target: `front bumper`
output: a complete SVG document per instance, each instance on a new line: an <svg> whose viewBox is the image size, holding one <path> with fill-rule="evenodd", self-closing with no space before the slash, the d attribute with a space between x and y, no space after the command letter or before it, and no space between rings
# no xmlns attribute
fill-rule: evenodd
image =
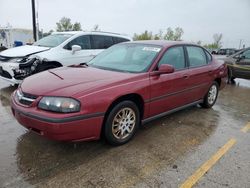
<svg viewBox="0 0 250 188"><path fill-rule="evenodd" d="M57 118L55 113L53 118L38 115L33 112L35 110L30 110L30 108L21 106L16 102L12 94L11 100L11 104L12 112L15 117L20 124L30 130L40 135L53 140L64 141L79 141L92 140L96 140L100 138L101 128L104 117L104 113L98 113L79 116L76 116L64 118Z"/></svg>
<svg viewBox="0 0 250 188"><path fill-rule="evenodd" d="M7 81L13 85L15 84L19 84L23 81L21 80L19 80L15 79L13 70L12 70L14 67L17 68L20 66L16 63L0 62L0 68L1 66L0 74L0 78L1 78L6 81Z"/></svg>

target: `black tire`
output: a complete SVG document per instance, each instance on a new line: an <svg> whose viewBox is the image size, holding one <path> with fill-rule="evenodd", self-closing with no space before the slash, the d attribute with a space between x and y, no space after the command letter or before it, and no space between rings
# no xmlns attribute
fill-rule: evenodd
<svg viewBox="0 0 250 188"><path fill-rule="evenodd" d="M206 108L211 108L215 103L217 99L219 91L219 87L218 83L214 81L210 87L207 93L204 98L203 103L199 104L203 107ZM215 91L216 89L216 93L214 93Z"/></svg>
<svg viewBox="0 0 250 188"><path fill-rule="evenodd" d="M113 108L108 115L108 116L104 125L104 134L107 141L112 145L116 145L116 146L124 144L131 140L135 134L138 127L139 127L140 121L140 115L139 110L137 106L134 102L130 101L123 101L121 102L115 106ZM128 116L124 117L125 118L120 118L120 121L114 121L117 120L117 117L121 116L122 113L126 114L126 112L131 112L131 119L134 115L135 120L131 122L135 122L129 124ZM128 134L125 138L116 138L118 137L122 137L122 133L125 134L125 131L127 135ZM128 129L131 125L131 128L132 126L130 134L127 130L124 129ZM115 130L117 127L117 131Z"/></svg>
<svg viewBox="0 0 250 188"><path fill-rule="evenodd" d="M232 71L229 67L228 72L228 83L230 84L231 82L231 84L235 83L235 77L233 77L232 72Z"/></svg>

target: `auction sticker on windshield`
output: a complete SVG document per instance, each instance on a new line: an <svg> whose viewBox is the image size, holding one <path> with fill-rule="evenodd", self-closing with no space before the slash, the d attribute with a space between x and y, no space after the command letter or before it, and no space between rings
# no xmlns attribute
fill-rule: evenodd
<svg viewBox="0 0 250 188"><path fill-rule="evenodd" d="M144 47L143 50L145 51L149 51L158 52L162 49L161 48L153 47Z"/></svg>

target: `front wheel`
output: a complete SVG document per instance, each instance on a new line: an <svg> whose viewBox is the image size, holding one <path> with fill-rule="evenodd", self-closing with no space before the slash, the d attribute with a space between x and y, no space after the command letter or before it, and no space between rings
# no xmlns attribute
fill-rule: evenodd
<svg viewBox="0 0 250 188"><path fill-rule="evenodd" d="M216 102L219 90L219 87L217 82L213 82L204 98L204 100L202 104L201 102L201 106L205 108L211 108L215 103Z"/></svg>
<svg viewBox="0 0 250 188"><path fill-rule="evenodd" d="M108 142L113 145L120 145L124 144L130 140L132 139L132 138L135 134L136 130L139 125L140 121L140 114L137 106L134 102L130 101L123 101L115 106L110 112L106 120L105 125L105 137Z"/></svg>
<svg viewBox="0 0 250 188"><path fill-rule="evenodd" d="M231 82L231 84L235 83L235 77L233 77L232 71L229 67L228 72L228 83L230 84Z"/></svg>

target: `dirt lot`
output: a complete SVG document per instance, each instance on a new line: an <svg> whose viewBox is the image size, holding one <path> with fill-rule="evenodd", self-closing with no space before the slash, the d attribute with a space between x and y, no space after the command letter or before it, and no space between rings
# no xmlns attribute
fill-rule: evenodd
<svg viewBox="0 0 250 188"><path fill-rule="evenodd" d="M9 97L14 88L9 86L4 82L0 80L0 124L1 128L0 135L0 187L108 187L180 187L178 186L189 187L195 183L194 187L234 187L245 188L250 187L250 129L250 81L236 79L236 85L228 85L220 94L216 105L211 109L203 109L197 106L176 113L143 126L131 142L121 147L112 147L101 141L77 143L61 143L47 140L21 127L11 115Z"/></svg>

